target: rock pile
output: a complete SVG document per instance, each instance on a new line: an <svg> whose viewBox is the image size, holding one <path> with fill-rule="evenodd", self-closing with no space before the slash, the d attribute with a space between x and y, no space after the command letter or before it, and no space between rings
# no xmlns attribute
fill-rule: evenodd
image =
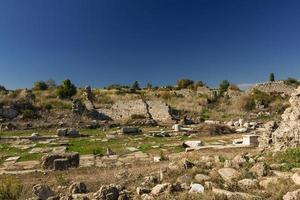
<svg viewBox="0 0 300 200"><path fill-rule="evenodd" d="M44 169L53 170L65 170L69 168L77 168L79 165L79 159L80 161L79 154L77 153L62 153L64 154L58 153L51 153L53 154L48 154L42 157L41 167Z"/></svg>

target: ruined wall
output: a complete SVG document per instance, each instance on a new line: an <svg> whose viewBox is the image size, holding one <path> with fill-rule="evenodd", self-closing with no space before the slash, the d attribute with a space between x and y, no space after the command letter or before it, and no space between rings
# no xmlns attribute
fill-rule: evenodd
<svg viewBox="0 0 300 200"><path fill-rule="evenodd" d="M276 93L288 95L291 95L295 90L296 89L291 86L289 86L284 83L284 81L276 81L272 82L268 82L259 84L256 84L254 88L251 89L257 89L263 92L270 93Z"/></svg>
<svg viewBox="0 0 300 200"><path fill-rule="evenodd" d="M299 147L300 145L300 86L291 96L290 100L289 101L291 105L291 107L287 108L283 114L282 115L282 120L279 126L276 130L276 131L272 133L272 143L274 147L274 149L278 151L283 150L289 148Z"/></svg>
<svg viewBox="0 0 300 200"><path fill-rule="evenodd" d="M137 100L123 101L120 101L116 102L111 108L107 109L98 109L97 111L107 116L113 120L119 122L123 122L131 118L132 115L139 115L144 116L144 117L153 119L158 122L164 122L166 123L171 121L172 120L170 107L165 103L161 101L148 101L146 102L141 99Z"/></svg>
<svg viewBox="0 0 300 200"><path fill-rule="evenodd" d="M147 101L149 112L153 119L158 122L171 122L172 120L171 112L171 108L165 103L163 101L157 100L153 100L151 101Z"/></svg>

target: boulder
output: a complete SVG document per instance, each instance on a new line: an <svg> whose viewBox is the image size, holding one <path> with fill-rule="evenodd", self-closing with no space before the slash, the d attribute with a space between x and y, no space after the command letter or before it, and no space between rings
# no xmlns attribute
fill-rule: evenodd
<svg viewBox="0 0 300 200"><path fill-rule="evenodd" d="M283 200L299 200L300 198L300 189L297 189L297 190L290 192L287 193L283 196Z"/></svg>
<svg viewBox="0 0 300 200"><path fill-rule="evenodd" d="M36 184L38 185L34 185L32 191L33 189L33 193L38 199L43 200L45 200L49 198L50 197L54 196L55 194L51 189L49 186L40 184Z"/></svg>
<svg viewBox="0 0 300 200"><path fill-rule="evenodd" d="M241 189L246 190L250 189L254 189L258 187L258 181L255 179L243 179L239 181L238 180L238 185Z"/></svg>
<svg viewBox="0 0 300 200"><path fill-rule="evenodd" d="M110 185L105 185L100 188L97 192L93 194L95 200L118 200L120 191L119 190L117 186L112 184Z"/></svg>
<svg viewBox="0 0 300 200"><path fill-rule="evenodd" d="M74 194L83 193L87 193L88 191L86 185L82 182L76 182L72 184L71 185L69 188L69 193Z"/></svg>
<svg viewBox="0 0 300 200"><path fill-rule="evenodd" d="M276 177L267 177L269 178L265 178L259 182L259 186L260 186L265 189L269 189L268 188L276 185L277 184L278 184L279 179Z"/></svg>
<svg viewBox="0 0 300 200"><path fill-rule="evenodd" d="M137 187L136 190L137 195L141 195L150 193L152 191L150 189L143 187Z"/></svg>
<svg viewBox="0 0 300 200"><path fill-rule="evenodd" d="M190 148L197 149L202 146L203 146L203 142L199 140L195 141L187 141L183 142L183 147L185 148L189 147Z"/></svg>
<svg viewBox="0 0 300 200"><path fill-rule="evenodd" d="M60 128L56 130L56 132L57 136L62 137L66 137L68 132L68 129L66 128Z"/></svg>
<svg viewBox="0 0 300 200"><path fill-rule="evenodd" d="M292 178L293 182L297 185L300 185L300 172L297 172L293 174L291 178Z"/></svg>
<svg viewBox="0 0 300 200"><path fill-rule="evenodd" d="M250 172L254 173L255 175L259 177L266 176L269 174L269 166L263 162L259 162L255 164L250 170Z"/></svg>
<svg viewBox="0 0 300 200"><path fill-rule="evenodd" d="M240 174L238 171L232 168L222 168L218 170L219 175L223 178L224 181L229 182L233 181L234 180L239 178Z"/></svg>
<svg viewBox="0 0 300 200"><path fill-rule="evenodd" d="M213 187L212 191L215 197L215 199L238 200L264 200L261 197L246 193L238 192L233 192L225 190L214 188Z"/></svg>
<svg viewBox="0 0 300 200"><path fill-rule="evenodd" d="M42 157L41 166L44 169L52 170L56 169L54 168L55 166L54 161L58 159L65 159L67 160L62 160L58 162L56 166L62 164L62 163L66 165L65 168L75 168L79 166L79 153L49 153L51 154L46 154L46 155Z"/></svg>
<svg viewBox="0 0 300 200"><path fill-rule="evenodd" d="M170 191L170 188L173 186L169 183L162 183L164 184L159 184L152 188L151 193L153 195L157 195L164 192Z"/></svg>
<svg viewBox="0 0 300 200"><path fill-rule="evenodd" d="M123 127L121 130L121 134L126 134L133 135L138 134L142 131L137 127Z"/></svg>
<svg viewBox="0 0 300 200"><path fill-rule="evenodd" d="M194 178L195 180L202 183L203 182L210 180L210 177L208 175L202 174L196 174Z"/></svg>
<svg viewBox="0 0 300 200"><path fill-rule="evenodd" d="M204 192L204 188L201 184L197 184L193 183L192 185L191 183L191 188L189 192L190 193L203 193Z"/></svg>

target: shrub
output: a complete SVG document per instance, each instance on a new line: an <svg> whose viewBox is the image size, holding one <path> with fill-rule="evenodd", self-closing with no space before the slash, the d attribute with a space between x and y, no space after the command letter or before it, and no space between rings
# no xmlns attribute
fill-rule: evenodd
<svg viewBox="0 0 300 200"><path fill-rule="evenodd" d="M256 89L255 88L252 92L252 94L251 94L254 99L258 101L262 104L266 106L268 106L269 103L273 100L275 100L273 99L275 98L270 95L266 93Z"/></svg>
<svg viewBox="0 0 300 200"><path fill-rule="evenodd" d="M46 83L49 89L50 88L55 88L56 86L56 84L54 80L53 79L49 79Z"/></svg>
<svg viewBox="0 0 300 200"><path fill-rule="evenodd" d="M46 82L42 81L38 81L34 83L34 85L33 89L36 90L47 90L48 88L48 86Z"/></svg>
<svg viewBox="0 0 300 200"><path fill-rule="evenodd" d="M180 89L185 89L193 86L194 82L193 80L187 79L181 79L177 81L177 87Z"/></svg>
<svg viewBox="0 0 300 200"><path fill-rule="evenodd" d="M58 97L62 99L67 99L71 97L77 93L77 90L75 85L71 83L72 82L68 79L67 79L63 81L63 84L58 87L57 92Z"/></svg>
<svg viewBox="0 0 300 200"><path fill-rule="evenodd" d="M220 90L221 94L222 93L226 92L230 85L230 82L227 80L223 80L220 84L219 86Z"/></svg>
<svg viewBox="0 0 300 200"><path fill-rule="evenodd" d="M286 163L285 167L284 165L283 168L285 170L290 170L292 168L296 168L300 167L300 148L291 148L293 149L289 149L284 152L281 152L276 156L276 160L281 163Z"/></svg>
<svg viewBox="0 0 300 200"><path fill-rule="evenodd" d="M30 109L24 109L26 110L22 110L23 118L26 119L31 119L36 118L36 114L34 110Z"/></svg>
<svg viewBox="0 0 300 200"><path fill-rule="evenodd" d="M14 178L15 177L5 177L4 178L0 180L0 199L7 200L16 200L20 199L22 193L23 187L19 182L19 181Z"/></svg>
<svg viewBox="0 0 300 200"><path fill-rule="evenodd" d="M297 80L297 79L289 77L288 79L283 82L287 85L288 85L296 87L300 85L300 81Z"/></svg>

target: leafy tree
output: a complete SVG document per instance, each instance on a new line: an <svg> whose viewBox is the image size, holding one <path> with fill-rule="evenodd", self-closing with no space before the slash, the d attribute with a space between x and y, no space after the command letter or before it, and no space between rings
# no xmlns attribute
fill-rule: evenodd
<svg viewBox="0 0 300 200"><path fill-rule="evenodd" d="M68 79L64 80L62 85L60 85L57 89L57 93L58 97L62 99L66 99L71 97L76 94L77 90L75 85L71 83L72 82Z"/></svg>
<svg viewBox="0 0 300 200"><path fill-rule="evenodd" d="M272 82L275 81L275 77L274 73L270 73L269 80L270 81Z"/></svg>
<svg viewBox="0 0 300 200"><path fill-rule="evenodd" d="M48 88L48 86L46 82L42 81L38 81L34 83L34 85L33 89L36 90L47 90Z"/></svg>
<svg viewBox="0 0 300 200"><path fill-rule="evenodd" d="M223 80L220 84L219 86L220 90L221 94L222 93L226 92L230 85L230 82L227 80Z"/></svg>
<svg viewBox="0 0 300 200"><path fill-rule="evenodd" d="M0 91L2 91L6 92L7 91L5 87L2 85L0 85Z"/></svg>
<svg viewBox="0 0 300 200"><path fill-rule="evenodd" d="M184 89L188 88L193 87L194 83L194 81L189 79L181 79L177 81L177 87L180 89Z"/></svg>
<svg viewBox="0 0 300 200"><path fill-rule="evenodd" d="M138 81L135 81L131 87L132 90L140 90L140 87Z"/></svg>
<svg viewBox="0 0 300 200"><path fill-rule="evenodd" d="M49 88L55 88L56 86L56 84L54 80L53 79L49 79L49 81L48 79L46 83L48 87Z"/></svg>

